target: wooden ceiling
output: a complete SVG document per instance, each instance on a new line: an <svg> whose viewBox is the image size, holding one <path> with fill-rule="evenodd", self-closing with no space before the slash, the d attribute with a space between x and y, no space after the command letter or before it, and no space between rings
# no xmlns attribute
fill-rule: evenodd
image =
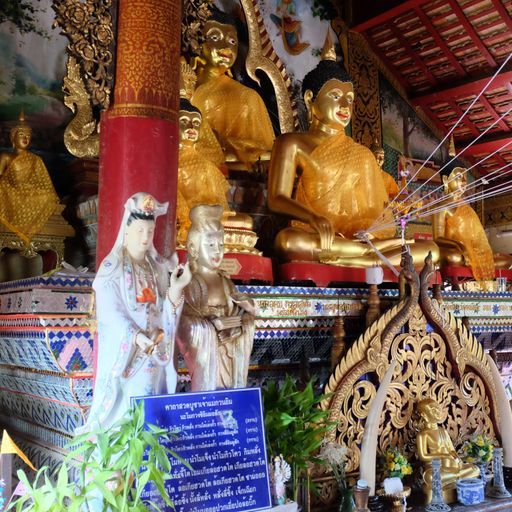
<svg viewBox="0 0 512 512"><path fill-rule="evenodd" d="M405 91L411 104L420 108L445 135L471 104L512 52L512 0L409 0L352 28L364 35L375 53L388 68ZM489 157L477 167L481 173L485 174L512 163L512 57L474 104L454 131L456 147L459 152L489 128L479 140L463 153L463 157L474 162Z"/></svg>

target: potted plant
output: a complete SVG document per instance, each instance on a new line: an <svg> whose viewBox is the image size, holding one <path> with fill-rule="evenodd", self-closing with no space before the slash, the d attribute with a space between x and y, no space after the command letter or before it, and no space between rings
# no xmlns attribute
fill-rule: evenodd
<svg viewBox="0 0 512 512"><path fill-rule="evenodd" d="M326 398L325 395L315 397L313 389L313 382L309 381L304 390L300 391L291 376L287 375L284 382L279 386L275 381L270 381L262 391L263 398L268 457L270 461L275 456L282 455L285 461L290 464L292 471L292 494L294 501L298 501L299 482L300 478L307 475L308 463L323 463L315 455L323 440L325 433L335 425L327 421L328 411L323 410L318 407L319 402Z"/></svg>
<svg viewBox="0 0 512 512"><path fill-rule="evenodd" d="M100 430L75 437L71 444L73 449L61 466L55 479L50 478L48 468L44 467L37 472L32 485L23 470L18 471L18 476L27 489L27 493L12 503L9 508L17 511L48 512L78 512L85 503L94 503L94 510L118 512L143 512L149 510L161 510L157 504L142 497L142 492L147 483L152 483L166 505L174 506L165 489L165 480L170 479L171 465L170 458L178 459L190 468L189 464L166 446L172 437L166 430L154 425L144 425L144 402L140 401L129 410L126 415L107 430ZM70 462L80 459L76 481L70 478Z"/></svg>

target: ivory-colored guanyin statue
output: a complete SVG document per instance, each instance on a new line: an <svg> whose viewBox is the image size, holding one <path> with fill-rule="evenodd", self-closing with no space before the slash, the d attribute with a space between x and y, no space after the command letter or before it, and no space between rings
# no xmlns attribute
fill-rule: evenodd
<svg viewBox="0 0 512 512"><path fill-rule="evenodd" d="M89 431L99 427L107 429L123 416L130 406L130 397L145 396L176 392L177 377L174 356L175 336L184 301L183 290L191 280L189 264L178 265L175 253L168 261L158 253L153 243L156 219L167 211L167 203L161 204L150 194L139 192L130 197L124 205L124 214L114 246L102 262L93 284L95 294L98 325L98 361L92 405L87 423L80 431Z"/></svg>
<svg viewBox="0 0 512 512"><path fill-rule="evenodd" d="M198 205L193 208L190 213L191 224L188 235L187 246L189 260L192 272L192 280L185 290L185 303L179 326L177 342L191 376L192 391L212 390L223 388L238 388L246 386L254 333L255 317L254 303L251 299L237 292L231 280L220 269L224 251L224 234L222 224L223 211L221 206Z"/></svg>
<svg viewBox="0 0 512 512"><path fill-rule="evenodd" d="M444 499L448 504L456 501L456 483L458 479L475 477L479 477L479 470L477 466L465 463L459 458L448 432L440 424L442 420L442 415L439 403L430 398L420 400L417 405L418 412L423 422L422 428L417 435L416 443L418 458L424 465L423 480L423 488L428 504L432 498L432 474L431 461L438 458L441 462L441 475Z"/></svg>
<svg viewBox="0 0 512 512"><path fill-rule="evenodd" d="M190 224L189 214L191 209L199 204L220 205L225 213L223 223L226 228L251 230L253 226L252 219L249 215L230 211L226 197L230 186L227 180L218 167L204 156L196 146L198 141L202 123L202 115L198 108L193 106L187 99L181 97L179 116L179 135L180 139L179 150L178 183L177 219L178 228L177 241L179 246L185 246L187 234Z"/></svg>
<svg viewBox="0 0 512 512"><path fill-rule="evenodd" d="M481 222L476 212L467 204L459 204L464 195L467 183L466 170L460 167L455 167L449 176L443 176L444 190L446 197L445 201L438 206L447 206L432 217L434 238L440 249L441 264L468 265L471 269L475 280L480 281L495 280L495 266L508 269L512 263L512 257L505 255L494 255Z"/></svg>
<svg viewBox="0 0 512 512"><path fill-rule="evenodd" d="M280 256L287 261L320 261L347 266L366 267L381 263L370 245L355 238L357 233L366 230L379 219L387 223L393 222L392 209L385 209L389 201L381 171L372 152L345 134L345 128L350 122L354 98L353 84L347 73L336 63L334 50L327 40L322 59L316 68L306 75L302 85L305 102L311 122L309 130L304 133L286 133L277 138L273 149L269 170L268 203L270 209L296 219L289 228L282 230L276 238L276 247ZM374 232L373 245L395 265L400 265L402 247L393 227ZM431 250L435 261L438 257L438 248L433 242L411 243L411 252L416 262L420 263ZM298 177L296 192L294 186Z"/></svg>
<svg viewBox="0 0 512 512"><path fill-rule="evenodd" d="M10 135L13 151L0 153L0 222L6 230L13 232L28 244L33 236L41 230L55 210L59 201L50 177L43 161L40 157L28 150L31 142L32 131L22 111L17 124L11 129Z"/></svg>
<svg viewBox="0 0 512 512"><path fill-rule="evenodd" d="M270 154L275 137L271 121L264 103L257 92L230 77L230 69L236 61L238 50L238 37L234 20L214 7L210 19L204 24L203 31L202 57L197 59L198 86L192 97L192 103L199 108L217 137L224 152L227 162L239 162L246 168L250 168L259 159L268 159Z"/></svg>

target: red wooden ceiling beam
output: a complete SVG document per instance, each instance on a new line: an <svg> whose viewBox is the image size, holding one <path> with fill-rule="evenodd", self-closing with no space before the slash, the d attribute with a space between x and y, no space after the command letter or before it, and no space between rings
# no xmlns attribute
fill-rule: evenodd
<svg viewBox="0 0 512 512"><path fill-rule="evenodd" d="M459 5L455 0L448 0L449 3L452 9L459 19L460 23L462 24L475 45L477 46L491 67L494 68L496 67L496 62L483 43L480 39L479 36L474 28L468 20L465 14Z"/></svg>
<svg viewBox="0 0 512 512"><path fill-rule="evenodd" d="M498 13L499 14L501 19L507 24L508 28L512 31L512 19L509 14L506 8L505 8L500 0L491 0L492 4L493 4L495 9Z"/></svg>
<svg viewBox="0 0 512 512"><path fill-rule="evenodd" d="M416 105L425 105L429 103L451 99L456 96L478 94L486 85L492 76L492 75L476 79L455 86L450 86L430 92L426 94L411 98L411 102ZM500 87L508 87L512 81L512 70L508 70L500 73L492 82L487 89L487 91L491 91ZM508 65L506 69L511 69Z"/></svg>
<svg viewBox="0 0 512 512"><path fill-rule="evenodd" d="M433 86L437 85L437 81L421 58L417 54L410 46L408 41L403 37L401 31L395 27L392 21L389 24L389 25L395 36L400 42L407 50L412 59L416 62L417 65L427 77L430 82Z"/></svg>
<svg viewBox="0 0 512 512"><path fill-rule="evenodd" d="M426 28L444 54L454 67L459 75L460 76L466 76L466 72L455 58L452 53L443 40L439 35L437 31L430 21L428 17L420 7L416 7L416 12Z"/></svg>
<svg viewBox="0 0 512 512"><path fill-rule="evenodd" d="M503 148L502 151L510 151L512 147L512 136L498 137L483 138L468 148L463 154L463 156L490 154ZM465 148L467 143L460 141L455 145L458 152Z"/></svg>
<svg viewBox="0 0 512 512"><path fill-rule="evenodd" d="M381 14L373 18L351 28L351 30L358 32L363 32L373 27L384 24L409 11L414 9L416 7L433 1L431 0L408 0L392 9Z"/></svg>
<svg viewBox="0 0 512 512"><path fill-rule="evenodd" d="M487 111L490 113L494 120L495 121L497 121L501 116L497 113L495 109L483 94L479 99L480 102L485 106ZM510 132L510 128L509 127L504 120L505 119L501 119L495 126L499 126L503 132Z"/></svg>

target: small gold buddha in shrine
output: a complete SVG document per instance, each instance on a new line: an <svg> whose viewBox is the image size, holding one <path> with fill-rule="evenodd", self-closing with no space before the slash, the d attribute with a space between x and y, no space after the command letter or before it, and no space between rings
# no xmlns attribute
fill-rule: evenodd
<svg viewBox="0 0 512 512"><path fill-rule="evenodd" d="M433 229L434 239L440 248L441 258L441 264L465 265L471 267L474 279L478 281L484 281L495 280L495 256L499 267L508 268L512 263L512 257L504 255L494 255L481 222L477 214L469 204L460 204L467 186L466 170L460 167L455 167L449 176L443 176L444 190L446 197L445 201L439 205L447 207L433 215Z"/></svg>
<svg viewBox="0 0 512 512"><path fill-rule="evenodd" d="M370 149L374 155L378 165L381 170L384 183L389 199L392 200L399 194L399 188L396 182L392 176L387 172L383 168L384 163L385 159L385 151L376 138L370 147Z"/></svg>
<svg viewBox="0 0 512 512"><path fill-rule="evenodd" d="M0 223L9 231L13 232L28 244L31 238L40 231L54 212L59 201L48 172L42 159L28 150L31 142L32 131L22 111L17 124L11 129L10 135L13 151L0 153Z"/></svg>
<svg viewBox="0 0 512 512"><path fill-rule="evenodd" d="M380 264L380 260L370 245L355 238L358 232L363 232L379 220L384 224L393 225L392 210L386 209L389 199L381 171L372 152L345 134L345 127L350 123L354 98L354 91L350 76L336 63L334 50L327 41L320 64L303 79L304 99L311 122L309 130L305 133L286 133L277 138L273 149L269 170L268 205L272 211L288 215L294 219L292 226L281 231L276 238L276 250L285 261L320 261L337 265L363 267ZM395 265L400 265L402 249L401 240L394 238L395 226L373 233L372 244ZM430 249L436 262L439 250L433 242L411 243L411 252L416 263L422 262Z"/></svg>
<svg viewBox="0 0 512 512"><path fill-rule="evenodd" d="M181 97L179 116L179 135L180 139L179 150L177 212L177 219L178 229L177 238L178 246L184 246L190 225L189 214L193 207L202 204L219 205L225 210L223 223L229 233L227 241L230 246L237 240L236 231L240 230L248 235L243 239L249 238L253 225L252 218L247 214L230 211L226 197L230 186L227 180L218 167L204 156L196 147L202 123L202 115L198 108L193 106L187 99ZM230 247L230 250L252 251L257 238L254 233L254 243L247 247Z"/></svg>
<svg viewBox="0 0 512 512"><path fill-rule="evenodd" d="M440 404L429 397L418 402L417 409L423 422L423 427L417 436L416 442L418 458L424 464L423 483L423 488L428 504L432 498L432 474L431 461L438 458L441 462L441 478L444 498L447 503L456 502L456 483L458 479L476 477L480 476L478 466L464 463L458 456L448 432L440 424L442 420L442 414Z"/></svg>
<svg viewBox="0 0 512 512"><path fill-rule="evenodd" d="M275 137L272 125L265 104L257 92L230 77L230 69L236 61L238 50L238 37L234 19L217 9L213 9L211 18L204 24L203 31L202 58L197 59L198 85L192 97L192 103L199 108L217 137L224 152L227 162L239 162L245 168L249 170L258 159L268 160Z"/></svg>
<svg viewBox="0 0 512 512"><path fill-rule="evenodd" d="M246 386L254 333L254 304L252 300L236 290L233 283L220 269L224 253L224 234L221 222L223 212L220 206L199 205L193 208L190 213L191 226L188 234L187 247L193 278L185 290L185 303L179 326L177 343L191 377L193 391L211 390L225 388L237 388Z"/></svg>

